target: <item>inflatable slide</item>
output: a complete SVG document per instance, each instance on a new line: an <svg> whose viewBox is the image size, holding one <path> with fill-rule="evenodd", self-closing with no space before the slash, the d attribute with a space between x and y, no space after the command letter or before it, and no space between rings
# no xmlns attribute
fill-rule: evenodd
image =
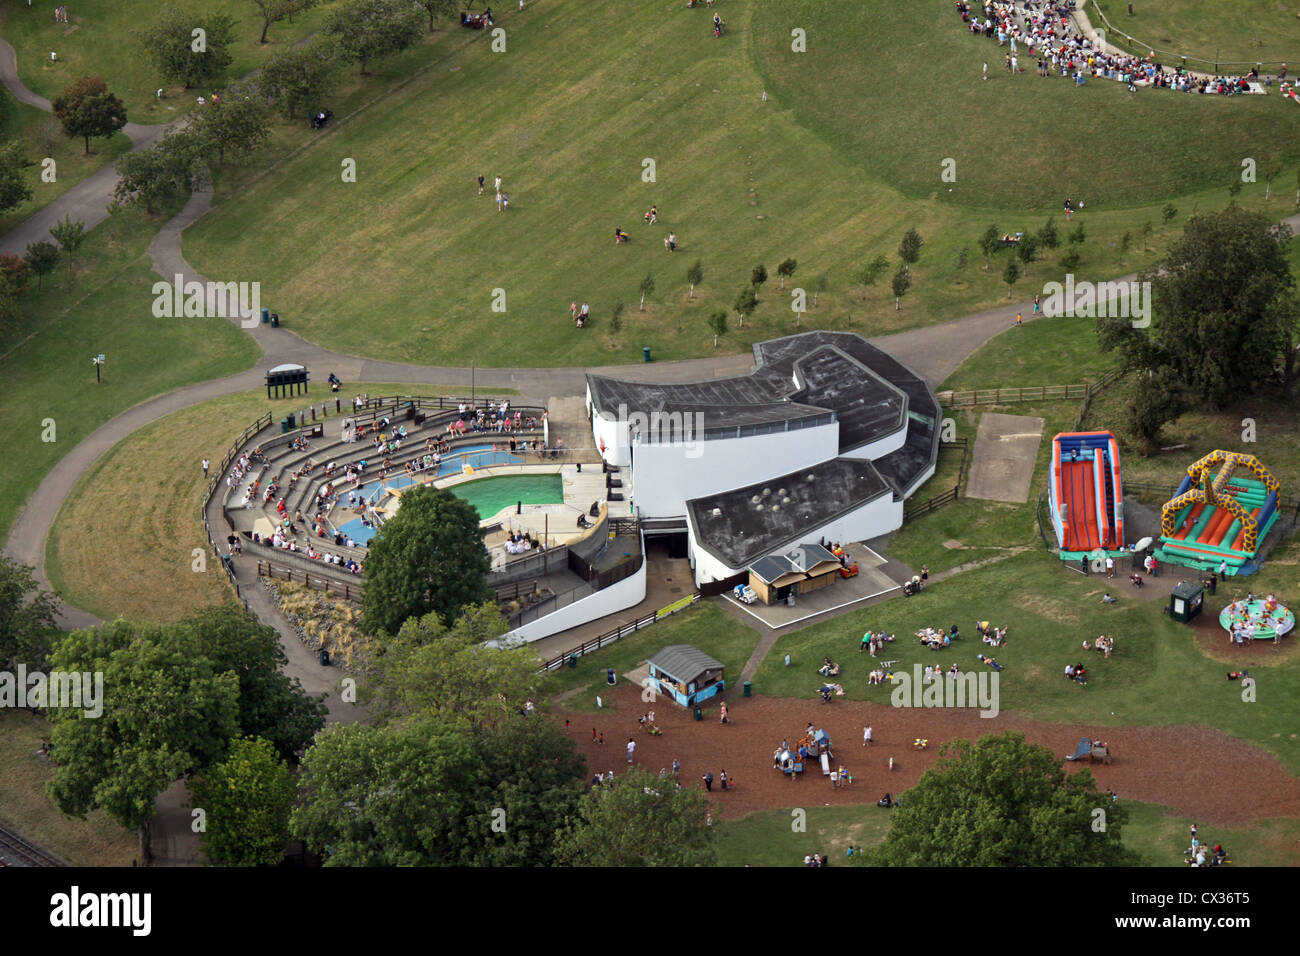
<svg viewBox="0 0 1300 956"><path fill-rule="evenodd" d="M1062 560L1073 560L1097 550L1118 550L1124 543L1123 503L1118 444L1111 432L1072 432L1058 434L1053 438L1049 480L1049 499L1052 519Z"/></svg>
<svg viewBox="0 0 1300 956"><path fill-rule="evenodd" d="M1176 494L1161 509L1161 546L1155 553L1160 560L1202 570L1216 570L1226 562L1229 575L1251 571L1262 540L1278 517L1277 508L1280 485L1275 477L1252 455L1216 450L1189 466ZM1222 465L1217 477L1212 477L1213 468Z"/></svg>

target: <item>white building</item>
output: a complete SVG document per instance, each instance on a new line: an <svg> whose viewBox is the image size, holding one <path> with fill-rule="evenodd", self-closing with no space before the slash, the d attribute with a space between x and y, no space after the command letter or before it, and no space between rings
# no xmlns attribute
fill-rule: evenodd
<svg viewBox="0 0 1300 956"><path fill-rule="evenodd" d="M646 384L588 375L587 407L597 448L622 485L610 491L631 502L647 536L672 535L676 551L690 558L697 586L737 576L758 559L805 540L866 540L901 527L905 500L934 473L939 437L939 406L932 390L921 377L856 334L815 331L755 344L755 369L746 376L684 384Z"/></svg>

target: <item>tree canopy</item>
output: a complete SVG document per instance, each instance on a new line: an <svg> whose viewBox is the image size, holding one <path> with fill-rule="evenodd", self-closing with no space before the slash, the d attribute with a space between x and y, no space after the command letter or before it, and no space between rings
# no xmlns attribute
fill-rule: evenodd
<svg viewBox="0 0 1300 956"><path fill-rule="evenodd" d="M294 118L303 109L314 109L336 87L341 71L341 65L335 43L327 38L318 37L305 47L280 51L270 58L254 80L259 91L269 104L289 118Z"/></svg>
<svg viewBox="0 0 1300 956"><path fill-rule="evenodd" d="M182 83L186 89L208 83L218 77L234 59L230 49L234 41L234 20L224 12L198 14L182 12L174 8L166 8L153 25L136 33L136 37L159 73L166 81Z"/></svg>
<svg viewBox="0 0 1300 956"><path fill-rule="evenodd" d="M372 541L366 568L366 586L363 606L365 627L372 633L396 633L407 619L436 612L446 621L455 621L463 607L493 598L485 579L491 562L482 540L478 514L472 505L444 489L425 486L404 493L400 510L386 523Z"/></svg>
<svg viewBox="0 0 1300 956"><path fill-rule="evenodd" d="M943 747L939 764L924 773L916 786L902 794L902 807L893 811L891 827L882 845L867 853L866 861L877 865L947 867L1132 865L1136 858L1121 845L1121 832L1128 813L1108 795L1099 791L1088 769L1066 776L1059 757L1045 747L1027 743L1022 733L988 734L975 743L956 739Z"/></svg>
<svg viewBox="0 0 1300 956"><path fill-rule="evenodd" d="M12 141L0 146L0 215L8 213L33 197L34 193L24 176L23 170L30 164L25 155L22 144L17 141Z"/></svg>
<svg viewBox="0 0 1300 956"><path fill-rule="evenodd" d="M86 155L90 155L90 138L110 137L127 124L127 108L117 96L108 91L105 81L101 77L89 76L77 80L52 102L52 110L62 123L65 132L70 138L83 137Z"/></svg>
<svg viewBox="0 0 1300 956"><path fill-rule="evenodd" d="M321 27L322 33L336 41L340 53L344 58L359 63L362 75L370 61L408 49L420 40L425 34L423 19L418 7L407 0L352 0L343 7L333 12Z"/></svg>
<svg viewBox="0 0 1300 956"><path fill-rule="evenodd" d="M33 567L19 564L0 554L0 670L7 669L12 664L21 662L32 668L43 666L49 649L50 633L55 626L56 599L47 592L37 590Z"/></svg>
<svg viewBox="0 0 1300 956"><path fill-rule="evenodd" d="M206 770L192 785L193 807L203 809L205 825L200 837L201 847L213 864L224 866L273 866L280 862L289 839L288 825L294 797L294 788L287 765L281 760L270 742L256 737L231 740L226 758Z"/></svg>

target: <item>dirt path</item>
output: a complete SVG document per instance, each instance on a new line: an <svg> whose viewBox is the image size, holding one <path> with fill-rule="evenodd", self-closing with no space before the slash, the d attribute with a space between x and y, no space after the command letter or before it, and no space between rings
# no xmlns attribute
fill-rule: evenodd
<svg viewBox="0 0 1300 956"><path fill-rule="evenodd" d="M590 772L626 769L625 746L629 734L637 739L636 764L655 773L680 759L682 786L698 786L706 769L718 776L725 769L737 788L713 795L719 818L734 819L757 810L873 803L887 791L898 794L916 783L923 772L936 764L941 744L956 738L976 739L987 733L1015 731L1063 756L1085 735L1106 739L1114 756L1113 764L1090 767L1100 789L1113 789L1121 798L1162 804L1211 826L1241 826L1263 817L1300 816L1300 779L1290 776L1273 755L1213 729L1196 726L1133 726L1104 729L1087 725L1036 721L1008 713L986 721L973 710L896 708L875 703L837 700L833 704L760 696L729 700L729 725L721 725L714 707L697 723L684 708L662 701L656 707L656 719L664 734L656 738L639 732L636 717L646 709L636 688L627 683L604 698L616 708L591 715L558 710L557 719L572 721L566 732L587 759ZM812 764L802 780L793 781L772 768L772 752L782 739L797 740L809 721L830 733L836 758L853 775L852 787L835 790ZM875 741L869 749L862 746L863 727L870 723ZM605 733L605 746L591 743L592 726ZM912 743L917 736L929 739L926 751L913 750ZM895 757L895 770L887 769L890 756ZM1215 781L1232 781L1232 786L1216 786ZM1074 773L1081 765L1065 764Z"/></svg>

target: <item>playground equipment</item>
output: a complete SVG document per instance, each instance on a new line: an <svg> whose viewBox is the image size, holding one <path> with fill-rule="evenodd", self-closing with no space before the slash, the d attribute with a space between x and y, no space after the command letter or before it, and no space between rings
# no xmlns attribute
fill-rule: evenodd
<svg viewBox="0 0 1300 956"><path fill-rule="evenodd" d="M1091 740L1085 737L1080 739L1074 753L1066 756L1066 761L1078 761L1087 756L1090 764L1101 759L1106 765L1110 765L1111 761L1108 745L1098 740Z"/></svg>
<svg viewBox="0 0 1300 956"><path fill-rule="evenodd" d="M1076 560L1098 550L1109 552L1121 548L1124 542L1124 524L1120 459L1117 441L1112 432L1062 432L1053 438L1049 480L1049 498L1052 520L1062 560Z"/></svg>
<svg viewBox="0 0 1300 956"><path fill-rule="evenodd" d="M1250 573L1261 541L1278 518L1279 481L1252 455L1216 450L1192 464L1174 496L1163 505L1161 516L1161 544L1155 553L1158 560L1203 570L1214 570L1226 563L1228 574ZM1210 477L1213 468L1222 465L1217 477ZM1254 477L1240 476L1239 470L1249 471Z"/></svg>
<svg viewBox="0 0 1300 956"><path fill-rule="evenodd" d="M1275 599L1257 599L1233 601L1220 612L1219 621L1222 627L1237 639L1237 643L1244 643L1248 641L1271 640L1277 641L1295 628L1295 614Z"/></svg>

